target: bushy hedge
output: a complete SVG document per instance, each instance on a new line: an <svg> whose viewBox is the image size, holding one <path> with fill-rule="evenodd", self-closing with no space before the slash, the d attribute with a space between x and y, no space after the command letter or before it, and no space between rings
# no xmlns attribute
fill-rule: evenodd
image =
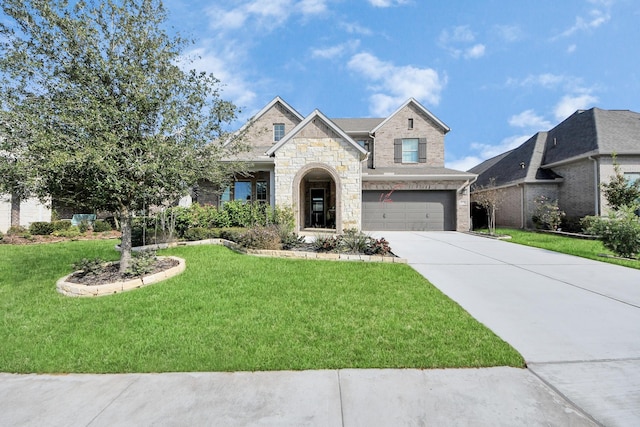
<svg viewBox="0 0 640 427"><path fill-rule="evenodd" d="M629 258L633 258L640 253L640 219L636 214L633 207L626 207L622 206L618 211L611 211L607 217L590 216L584 218L583 223L588 233L600 236L604 246L619 256Z"/></svg>
<svg viewBox="0 0 640 427"><path fill-rule="evenodd" d="M43 222L37 221L39 222L32 222L29 227L30 234L35 235L49 235L55 231L53 224L49 222Z"/></svg>
<svg viewBox="0 0 640 427"><path fill-rule="evenodd" d="M104 220L96 220L93 225L93 231L96 232L107 232L112 230L112 227L110 223Z"/></svg>

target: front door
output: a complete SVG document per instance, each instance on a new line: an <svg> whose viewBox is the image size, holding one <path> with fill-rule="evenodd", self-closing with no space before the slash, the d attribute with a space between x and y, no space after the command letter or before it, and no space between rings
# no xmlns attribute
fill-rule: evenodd
<svg viewBox="0 0 640 427"><path fill-rule="evenodd" d="M311 216L310 221L311 227L318 227L322 228L325 227L325 189L310 189L310 204L311 202L310 211Z"/></svg>

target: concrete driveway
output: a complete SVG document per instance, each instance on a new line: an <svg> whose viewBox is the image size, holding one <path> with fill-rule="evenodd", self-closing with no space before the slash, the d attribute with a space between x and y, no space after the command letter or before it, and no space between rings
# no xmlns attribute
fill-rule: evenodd
<svg viewBox="0 0 640 427"><path fill-rule="evenodd" d="M386 232L374 234L388 238L395 254L408 259L410 265L446 294L515 348L523 355L531 371L549 385L596 420L606 426L640 426L640 271L472 235L453 232Z"/></svg>

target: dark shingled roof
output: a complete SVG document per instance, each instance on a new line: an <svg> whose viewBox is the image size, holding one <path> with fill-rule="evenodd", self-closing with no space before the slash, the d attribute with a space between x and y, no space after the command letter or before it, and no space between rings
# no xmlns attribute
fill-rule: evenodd
<svg viewBox="0 0 640 427"><path fill-rule="evenodd" d="M591 155L609 155L613 153L623 154L627 153L640 154L640 114L627 110L603 110L596 108L588 110L579 110L550 131L547 140L543 164L547 165L578 157L583 157Z"/></svg>

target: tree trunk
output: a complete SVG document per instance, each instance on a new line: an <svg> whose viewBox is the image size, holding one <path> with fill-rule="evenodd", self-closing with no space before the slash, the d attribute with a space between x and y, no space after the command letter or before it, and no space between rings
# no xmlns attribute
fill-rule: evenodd
<svg viewBox="0 0 640 427"><path fill-rule="evenodd" d="M121 241L121 256L119 269L120 273L125 273L129 267L131 262L132 244L132 216L128 209L124 209L120 214L121 234L122 232Z"/></svg>
<svg viewBox="0 0 640 427"><path fill-rule="evenodd" d="M11 218L10 223L11 227L16 227L20 226L20 217L21 199L18 194L14 192L11 196Z"/></svg>

